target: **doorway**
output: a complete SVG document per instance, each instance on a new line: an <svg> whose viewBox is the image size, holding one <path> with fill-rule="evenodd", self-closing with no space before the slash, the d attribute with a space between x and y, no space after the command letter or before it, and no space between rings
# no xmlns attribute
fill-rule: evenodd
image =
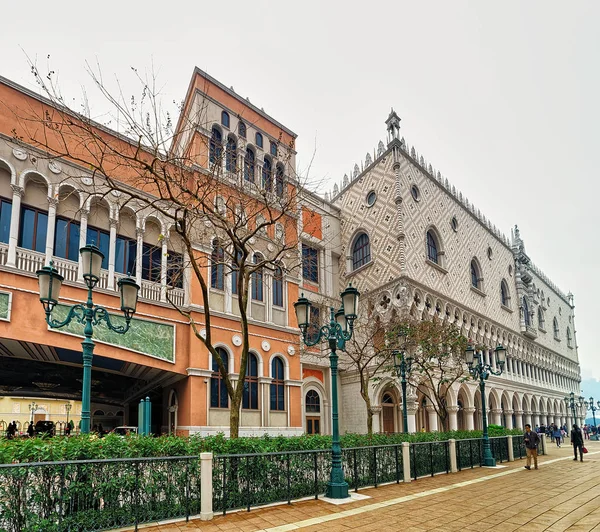
<svg viewBox="0 0 600 532"><path fill-rule="evenodd" d="M382 401L382 408L383 430L384 433L395 433L395 405L393 397L390 393L384 393Z"/></svg>

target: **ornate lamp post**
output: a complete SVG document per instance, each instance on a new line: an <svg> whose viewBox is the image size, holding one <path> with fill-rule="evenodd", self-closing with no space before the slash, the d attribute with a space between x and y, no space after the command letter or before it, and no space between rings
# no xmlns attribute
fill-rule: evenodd
<svg viewBox="0 0 600 532"><path fill-rule="evenodd" d="M77 304L70 307L67 317L62 321L55 321L50 314L58 302L61 287L64 279L53 266L52 262L36 272L39 281L40 299L45 311L47 324L52 328L60 328L65 326L75 319L84 326L84 339L82 343L83 359L83 372L81 426L81 433L90 433L90 423L91 372L94 344L92 339L93 333L93 326L104 322L109 329L122 335L129 330L131 319L136 310L139 287L132 278L123 278L118 281L121 303L121 308L126 321L125 325L117 326L112 324L107 310L103 307L93 303L93 290L100 278L100 270L104 255L95 245L87 245L80 249L83 271L83 275L88 291L88 296L85 304Z"/></svg>
<svg viewBox="0 0 600 532"><path fill-rule="evenodd" d="M394 364L397 376L401 378L402 394L403 429L403 433L408 433L407 400L407 382L406 375L410 373L412 365L413 359L410 355L407 356L404 350L396 350L393 352L394 358ZM400 334L401 337L406 337L406 332L403 328Z"/></svg>
<svg viewBox="0 0 600 532"><path fill-rule="evenodd" d="M565 397L564 400L567 407L571 409L572 415L573 425L577 424L576 413L576 407L578 406L582 409L584 402L584 398L581 396L576 400L574 392L570 392L569 396Z"/></svg>
<svg viewBox="0 0 600 532"><path fill-rule="evenodd" d="M30 423L33 423L33 419L34 413L38 408L37 402L36 404L34 400L33 402L29 404L29 409L31 414L30 417Z"/></svg>
<svg viewBox="0 0 600 532"><path fill-rule="evenodd" d="M72 406L69 402L65 404L66 417L67 425L69 422L69 416Z"/></svg>
<svg viewBox="0 0 600 532"><path fill-rule="evenodd" d="M334 308L330 307L330 321L328 325L322 326L314 337L306 336L310 322L310 314L311 302L302 295L294 305L297 319L304 343L308 346L314 346L324 339L328 342L331 351L330 355L332 406L332 467L329 481L326 488L326 496L335 499L348 498L348 485L345 481L342 466L341 448L339 438L338 413L337 379L338 361L337 349L343 350L347 341L352 337L354 321L357 317L359 291L350 284L346 290L341 293L342 306L334 315Z"/></svg>
<svg viewBox="0 0 600 532"><path fill-rule="evenodd" d="M488 431L485 394L485 382L488 378L490 374L498 376L503 372L504 365L506 361L506 350L502 345L498 345L495 350L495 355L499 370L495 371L491 365L485 363L483 351L476 351L470 344L465 351L467 366L472 377L479 380L481 396L482 412L483 434L483 466L496 467L496 462L491 452Z"/></svg>

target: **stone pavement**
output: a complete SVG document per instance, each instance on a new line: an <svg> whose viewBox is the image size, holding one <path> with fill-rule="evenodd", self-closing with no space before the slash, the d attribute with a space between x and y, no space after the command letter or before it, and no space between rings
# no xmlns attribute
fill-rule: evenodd
<svg viewBox="0 0 600 532"><path fill-rule="evenodd" d="M569 530L573 532L595 530L600 531L600 442L586 442L589 452L582 463L572 461L572 448L565 444L560 450L548 441L549 456L539 458L540 469L528 471L523 468L525 460L517 460L498 468L478 468L453 474L446 474L398 485L395 484L358 491L370 498L341 505L334 505L323 501L307 500L294 503L236 512L217 516L211 521L182 521L143 528L147 532L170 532L194 530L204 532L283 532L291 530L301 530L305 532L377 531L383 528L387 531L452 531L456 530L477 531L490 530L506 532L523 529L528 532Z"/></svg>

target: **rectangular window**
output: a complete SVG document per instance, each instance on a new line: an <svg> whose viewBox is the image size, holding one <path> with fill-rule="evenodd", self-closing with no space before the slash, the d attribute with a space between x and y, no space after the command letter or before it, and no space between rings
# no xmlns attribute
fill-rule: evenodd
<svg viewBox="0 0 600 532"><path fill-rule="evenodd" d="M252 273L252 286L251 295L253 300L258 301L263 301L263 274L262 268Z"/></svg>
<svg viewBox="0 0 600 532"><path fill-rule="evenodd" d="M33 208L24 206L21 211L21 218L19 240L19 246L28 249L40 252L45 252L47 228L47 213Z"/></svg>
<svg viewBox="0 0 600 532"><path fill-rule="evenodd" d="M160 282L161 272L161 266L162 248L154 245L143 243L142 260L142 278L152 282Z"/></svg>
<svg viewBox="0 0 600 532"><path fill-rule="evenodd" d="M79 260L80 233L80 226L79 222L63 218L56 218L55 233L54 255L58 257L70 260L75 262Z"/></svg>
<svg viewBox="0 0 600 532"><path fill-rule="evenodd" d="M319 283L319 275L318 250L303 243L302 248L302 275L305 280L315 283Z"/></svg>
<svg viewBox="0 0 600 532"><path fill-rule="evenodd" d="M1 198L0 203L0 243L8 243L10 234L10 226L12 210L12 202Z"/></svg>
<svg viewBox="0 0 600 532"><path fill-rule="evenodd" d="M282 273L280 269L276 269L273 278L273 306L283 307L283 277Z"/></svg>
<svg viewBox="0 0 600 532"><path fill-rule="evenodd" d="M242 408L245 409L258 410L258 383L256 378L247 377L247 379L244 383L244 387L242 401Z"/></svg>
<svg viewBox="0 0 600 532"><path fill-rule="evenodd" d="M133 276L135 275L135 266L137 247L137 242L134 240L119 236L117 236L115 247L115 272L123 274L129 274Z"/></svg>
<svg viewBox="0 0 600 532"><path fill-rule="evenodd" d="M168 286L175 288L183 288L183 256L177 253L169 251L167 258L167 282Z"/></svg>
<svg viewBox="0 0 600 532"><path fill-rule="evenodd" d="M102 263L101 268L108 269L109 249L110 235L108 232L92 227L87 227L87 233L86 244L92 244L99 248L104 255Z"/></svg>

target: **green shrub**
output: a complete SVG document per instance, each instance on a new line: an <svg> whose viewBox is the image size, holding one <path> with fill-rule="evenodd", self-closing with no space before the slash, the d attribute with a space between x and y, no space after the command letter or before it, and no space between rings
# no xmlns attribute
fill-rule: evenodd
<svg viewBox="0 0 600 532"><path fill-rule="evenodd" d="M223 434L205 437L195 436L186 437L166 436L157 437L131 436L124 438L112 434L101 439L94 435L83 435L67 437L41 438L27 438L11 440L0 439L0 463L96 459L196 455L202 452L212 452L216 454L242 454L324 449L331 448L331 436L320 435L244 437L233 439L226 438ZM397 444L403 442L440 441L454 439L481 438L481 431L450 431L442 432L403 434L375 434L371 435L347 433L341 436L341 443L344 448ZM489 430L490 437L502 436L508 434L522 434L521 430L517 429L508 431L500 426L490 425Z"/></svg>

